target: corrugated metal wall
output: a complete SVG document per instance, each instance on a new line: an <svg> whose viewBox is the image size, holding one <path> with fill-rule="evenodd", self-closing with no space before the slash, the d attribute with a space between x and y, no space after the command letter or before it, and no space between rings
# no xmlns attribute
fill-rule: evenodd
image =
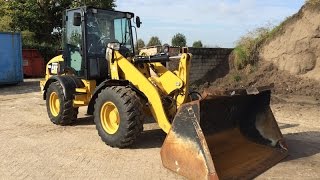
<svg viewBox="0 0 320 180"><path fill-rule="evenodd" d="M18 83L23 81L23 76L22 57L22 48L21 37L20 33L8 33L0 32L0 84L13 84Z"/></svg>

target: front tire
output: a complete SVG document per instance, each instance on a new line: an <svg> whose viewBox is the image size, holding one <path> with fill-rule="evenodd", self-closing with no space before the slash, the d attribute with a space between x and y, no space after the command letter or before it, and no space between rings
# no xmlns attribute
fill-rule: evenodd
<svg viewBox="0 0 320 180"><path fill-rule="evenodd" d="M51 122L57 125L68 125L70 124L77 119L78 109L73 107L73 100L71 99L65 99L62 86L61 86L59 82L54 82L49 85L49 86L46 93L46 102L47 112Z"/></svg>
<svg viewBox="0 0 320 180"><path fill-rule="evenodd" d="M108 87L100 92L96 101L94 111L94 121L99 135L104 142L108 145L121 148L126 147L130 145L135 141L137 137L143 130L143 122L142 105L140 99L132 89L128 87L116 86Z"/></svg>

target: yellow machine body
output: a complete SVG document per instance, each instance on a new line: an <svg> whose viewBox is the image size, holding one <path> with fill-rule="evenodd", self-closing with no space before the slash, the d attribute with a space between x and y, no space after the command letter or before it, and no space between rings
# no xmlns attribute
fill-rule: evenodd
<svg viewBox="0 0 320 180"><path fill-rule="evenodd" d="M63 67L64 60L62 56L58 56L49 61L46 67L46 75L44 80L40 81L40 86L46 100L49 117L53 123L64 125L73 121L78 112L78 107L88 106L88 114L93 115L95 123L99 125L98 133L103 140L113 136L119 135L118 131L121 127L121 113L126 113L128 126L134 132L142 131L142 122L135 119L140 115L140 111L133 117L131 112L141 104L146 112L151 114L161 129L168 134L161 149L161 157L163 165L174 172L191 179L250 179L257 176L287 156L287 148L282 135L269 105L271 92L267 87L224 91L208 90L198 100L192 100L191 95L188 91L189 85L189 77L192 55L183 49L179 57L179 67L172 71L163 66L161 57L126 56L117 48L115 43L108 43L105 53L105 59L99 55L98 63L108 65L108 74L107 79L91 78L78 77L72 70ZM81 13L76 12L73 19L75 24L83 22ZM98 14L100 10L89 8L87 14L92 15ZM133 103L128 105L130 98L136 100L141 98L142 103ZM138 135L134 135L131 140L116 147L124 147L127 143L131 143ZM67 109L71 114L61 114L61 108ZM121 104L120 92L127 101ZM91 63L98 58L87 60ZM126 140L128 135L131 131L121 140ZM82 52L86 52L85 48L80 48ZM134 16L129 13L126 18ZM89 67L95 67L93 62ZM113 102L112 98L119 98ZM77 46L71 47L76 50Z"/></svg>
<svg viewBox="0 0 320 180"><path fill-rule="evenodd" d="M180 63L179 65L180 73L175 74L166 68L160 63L152 63L141 70L135 66L132 62L122 56L119 52L115 51L114 56L115 60L112 64L110 59L111 78L115 80L124 79L129 81L147 97L151 113L161 129L167 133L168 133L171 127L170 120L166 117L169 116L174 117L175 111L171 110L171 111L166 112L162 104L161 97L162 94L169 95L176 99L176 107L178 107L188 100L188 78L189 73L187 73L190 68L191 54L185 53L181 55ZM81 88L76 88L75 92L80 94L75 94L73 102L74 107L87 106L91 99L93 93L96 87L96 82L93 80L87 80L81 79L85 87ZM43 90L48 79L53 76L58 74L57 70L51 71L50 68L55 64L63 61L62 56L57 56L48 62L45 79L39 82L42 90ZM154 77L147 73L142 72L149 72L151 68L156 74ZM59 75L71 75L67 73ZM58 66L57 69L61 67Z"/></svg>
<svg viewBox="0 0 320 180"><path fill-rule="evenodd" d="M177 173L192 179L230 179L242 177L246 179L255 177L263 172L279 161L287 156L287 150L281 133L269 106L270 96L270 90L266 89L255 90L253 95L244 90L238 90L226 92L218 92L209 91L202 95L204 99L196 101L190 101L188 94L188 83L191 58L191 54L185 53L181 55L179 67L174 73L165 68L161 63L151 63L143 66L143 68L135 66L132 61L128 60L118 52L114 50L114 62L108 61L111 69L111 78L116 80L120 79L124 79L129 81L147 97L150 111L156 121L161 129L168 134L161 151L162 162L165 167ZM93 80L82 80L85 86L82 88L76 88L76 92L82 93L79 95L75 95L73 101L74 107L87 106L96 87L96 82ZM166 110L163 106L161 95L170 95L176 99L176 106L179 110ZM61 61L61 57L58 56L50 61L48 64ZM54 74L48 75L47 73L46 80ZM45 79L41 84L45 84ZM169 116L174 118L169 120Z"/></svg>

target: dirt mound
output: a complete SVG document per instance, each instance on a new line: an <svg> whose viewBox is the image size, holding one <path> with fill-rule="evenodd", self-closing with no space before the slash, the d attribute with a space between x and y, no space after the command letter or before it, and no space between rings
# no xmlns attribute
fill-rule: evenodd
<svg viewBox="0 0 320 180"><path fill-rule="evenodd" d="M295 95L310 96L315 97L318 101L320 98L320 83L316 80L298 77L291 74L287 72L279 70L276 66L269 62L265 62L261 61L256 67L249 66L245 69L240 71L233 69L231 69L227 75L222 78L219 78L213 81L208 81L197 86L193 87L200 92L207 88L220 89L232 89L252 87L266 86L270 85L274 86L273 93L277 94L290 95Z"/></svg>
<svg viewBox="0 0 320 180"><path fill-rule="evenodd" d="M320 7L319 9L320 3L316 0L314 4L308 3L302 7L300 11L296 14L292 16L285 21L280 25L281 29L274 38L263 45L261 50L259 53L260 59L271 62L277 67L281 70L287 71L291 74L296 75L303 78L305 77L317 80L320 80Z"/></svg>

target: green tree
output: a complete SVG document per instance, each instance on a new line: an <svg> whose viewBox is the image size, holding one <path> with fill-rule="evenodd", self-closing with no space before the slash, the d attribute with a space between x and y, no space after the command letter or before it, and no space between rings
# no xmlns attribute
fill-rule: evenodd
<svg viewBox="0 0 320 180"><path fill-rule="evenodd" d="M4 0L0 0L0 31L4 32L8 31L12 31L10 25L12 23L12 19L8 14L7 16L8 6L8 2Z"/></svg>
<svg viewBox="0 0 320 180"><path fill-rule="evenodd" d="M137 42L137 49L145 47L145 43L142 39L138 39Z"/></svg>
<svg viewBox="0 0 320 180"><path fill-rule="evenodd" d="M5 15L6 15L12 18L12 22L10 24L10 29L13 31L23 31L27 30L35 33L35 39L40 43L45 42L49 43L53 43L54 39L52 32L54 28L62 28L62 14L64 10L71 7L78 6L86 4L89 5L93 5L97 7L111 9L115 7L114 0L83 0L79 1L67 0L16 0L14 1L7 1L3 2L8 6L5 10L5 14L3 15L3 11L0 7L0 17ZM2 8L3 1L1 5Z"/></svg>
<svg viewBox="0 0 320 180"><path fill-rule="evenodd" d="M147 45L148 46L155 46L160 45L161 47L161 42L159 38L156 36L152 36L149 41Z"/></svg>
<svg viewBox="0 0 320 180"><path fill-rule="evenodd" d="M5 15L5 16L0 17L0 32L5 32L12 31L10 27L10 25L12 22L12 18L9 16Z"/></svg>
<svg viewBox="0 0 320 180"><path fill-rule="evenodd" d="M195 41L192 46L192 47L197 48L202 48L203 46L202 42L200 41L202 40L197 40L199 41Z"/></svg>
<svg viewBox="0 0 320 180"><path fill-rule="evenodd" d="M186 38L183 34L179 33L178 33L174 35L172 39L172 46L176 46L185 47L186 45Z"/></svg>
<svg viewBox="0 0 320 180"><path fill-rule="evenodd" d="M115 0L76 0L72 2L72 7L77 7L85 5L90 6L102 8L109 9L114 9L112 8L116 7L115 2Z"/></svg>
<svg viewBox="0 0 320 180"><path fill-rule="evenodd" d="M111 9L115 7L115 0L42 0L0 0L0 31L21 31L23 42L23 47L28 48L35 48L39 50L46 60L48 60L56 55L56 51L61 48L61 34L62 22L62 14L66 9L77 6L90 5L100 8ZM79 41L75 35L73 41Z"/></svg>
<svg viewBox="0 0 320 180"><path fill-rule="evenodd" d="M0 0L0 17L4 16L5 14L6 8L7 10L7 5L8 3L6 1L2 0Z"/></svg>

